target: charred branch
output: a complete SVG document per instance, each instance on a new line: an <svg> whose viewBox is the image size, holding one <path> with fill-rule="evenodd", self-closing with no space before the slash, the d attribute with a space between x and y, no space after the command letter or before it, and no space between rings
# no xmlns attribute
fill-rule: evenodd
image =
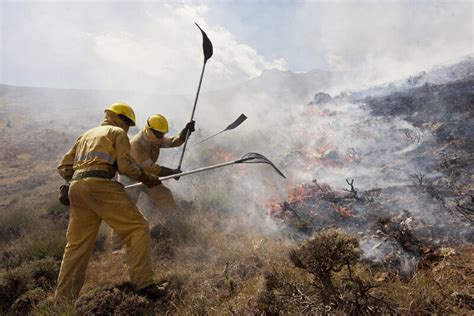
<svg viewBox="0 0 474 316"><path fill-rule="evenodd" d="M224 282L228 288L229 292L229 296L231 296L235 293L236 287L235 281L232 278L229 274L229 270L230 264L229 262L226 262L225 268L223 273L224 275Z"/></svg>
<svg viewBox="0 0 474 316"><path fill-rule="evenodd" d="M343 189L347 192L351 193L351 197L357 199L358 199L358 193L355 188L353 184L354 183L354 179L351 179L350 183L349 181L346 177L346 183L350 186L350 190L346 189Z"/></svg>
<svg viewBox="0 0 474 316"><path fill-rule="evenodd" d="M410 215L408 211L404 210L404 215L403 220L394 222L390 219L385 217L381 217L377 219L377 223L382 232L387 235L393 238L399 245L403 250L416 256L419 256L421 252L420 247L423 244L415 237L407 224L407 219L411 219Z"/></svg>
<svg viewBox="0 0 474 316"><path fill-rule="evenodd" d="M424 186L425 174L424 174L421 172L413 174L410 176L415 179L417 184L421 187L423 187Z"/></svg>
<svg viewBox="0 0 474 316"><path fill-rule="evenodd" d="M303 223L303 220L296 210L292 207L290 205L288 202L284 202L283 204L283 208L286 210L290 211L297 219L299 221Z"/></svg>
<svg viewBox="0 0 474 316"><path fill-rule="evenodd" d="M474 223L474 209L471 208L467 206L460 204L462 203L458 201L456 204L456 209L461 215L472 223L473 221Z"/></svg>
<svg viewBox="0 0 474 316"><path fill-rule="evenodd" d="M303 312L309 312L313 310L317 310L319 304L313 300L306 294L295 285L290 283L288 283L288 287L290 288L292 293L290 299L289 297L290 303L291 303L295 305L299 305L303 307Z"/></svg>
<svg viewBox="0 0 474 316"><path fill-rule="evenodd" d="M392 236L399 244L402 248L403 249L408 252L417 255L419 255L419 250L420 242L415 238L410 230L405 227L399 227L398 229Z"/></svg>
<svg viewBox="0 0 474 316"><path fill-rule="evenodd" d="M353 277L351 276L346 278L342 278L342 280L346 281L346 287L350 287L353 298L353 302L349 302L352 306L351 314L365 314L373 310L375 306L371 306L371 298L375 298L370 294L371 290L380 286L368 283L364 281L358 277Z"/></svg>
<svg viewBox="0 0 474 316"><path fill-rule="evenodd" d="M226 262L225 267L223 274L225 278L228 276L229 267L230 263L228 262Z"/></svg>
<svg viewBox="0 0 474 316"><path fill-rule="evenodd" d="M313 224L311 219L306 218L306 219L301 216L298 211L287 202L283 202L283 209L292 213L295 217L297 221L297 223L296 228L300 231L309 235L315 228Z"/></svg>

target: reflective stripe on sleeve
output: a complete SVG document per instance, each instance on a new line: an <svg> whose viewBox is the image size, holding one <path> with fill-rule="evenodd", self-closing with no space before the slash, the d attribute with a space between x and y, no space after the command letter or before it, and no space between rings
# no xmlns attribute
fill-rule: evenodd
<svg viewBox="0 0 474 316"><path fill-rule="evenodd" d="M94 158L99 158L104 160L110 163L110 164L114 164L115 160L115 158L114 158L108 154L101 152L89 152L89 153L81 155L76 155L75 158L75 164L79 162L80 162Z"/></svg>

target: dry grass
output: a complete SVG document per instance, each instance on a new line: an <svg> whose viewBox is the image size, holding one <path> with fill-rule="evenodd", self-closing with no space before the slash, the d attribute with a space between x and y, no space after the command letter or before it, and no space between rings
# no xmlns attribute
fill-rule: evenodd
<svg viewBox="0 0 474 316"><path fill-rule="evenodd" d="M334 312L352 313L355 309L355 301L360 294L357 290L358 284L377 286L369 291L365 299L358 299L359 305L390 313L469 313L468 299L473 297L472 292L465 284L473 284L472 276L473 248L467 247L460 249L458 255L446 257L444 261L424 270L420 270L409 280L404 280L395 275L372 270L366 265L358 262L351 270L354 281L346 281L349 274L347 267L334 274L333 281L341 296L350 303L343 305L326 306L314 284L313 276L292 264L287 253L297 245L277 235L266 234L257 229L247 227L241 230L223 226L228 215L217 212L200 210L193 213L184 227L194 226L194 238L185 240L167 240L174 251L172 257L161 256L159 247L154 249L155 277L156 282L169 282L169 291L165 300L149 307L157 314L169 313L182 315L195 314L217 315L228 314L270 314L275 312L292 314ZM109 249L98 255L94 256L89 266L88 277L82 293L88 293L97 289L100 284L118 284L127 281L127 269L122 255L112 255Z"/></svg>
<svg viewBox="0 0 474 316"><path fill-rule="evenodd" d="M417 271L412 278L405 282L397 278L391 280L382 284L382 288L386 295L396 302L400 311L407 314L414 313L430 313L443 314L458 313L463 314L474 308L474 249L471 245L458 248L458 254L446 258L441 262L430 268Z"/></svg>
<svg viewBox="0 0 474 316"><path fill-rule="evenodd" d="M13 207L6 210L0 214L0 242L9 242L22 236L29 232L34 225L37 220L31 213L31 211L25 208L13 208Z"/></svg>
<svg viewBox="0 0 474 316"><path fill-rule="evenodd" d="M263 232L244 216L234 215L227 210L232 210L231 199L223 199L217 190L205 185L196 188L196 194L203 197L186 216L186 221L177 223L170 238L155 241L154 250L155 276L157 281L169 280L169 293L164 301L152 307L156 314L295 314L350 313L353 306L322 306L318 291L315 287L313 275L295 267L288 258L288 251L298 245L277 235ZM15 305L24 314L32 307L36 315L73 315L74 306L57 304L51 299L57 266L50 272L47 258L38 262L36 258L48 256L61 257L67 221L64 211L55 200L56 191L62 181L56 174L56 164L80 131L86 130L89 126L78 125L77 117L92 123L96 118L85 117L84 110L76 113L74 122L59 112L44 111L32 113L24 107L26 101L11 95L2 99L4 114L0 136L3 150L0 155L0 261L0 314L6 314L14 301L24 295ZM343 298L355 300L358 285L374 284L379 285L368 293L390 305L390 314L471 314L474 307L474 247L470 245L456 248L457 254L418 270L408 280L383 270L374 271L368 266L360 262L351 269L353 281L347 281L349 271L345 268L332 275L334 285ZM87 280L82 293L92 293L103 284L115 284L127 281L127 269L121 255L112 255L104 242L106 234L101 234L99 253L94 254L89 265ZM43 128L32 128L25 121L34 122L34 126L61 126L61 132ZM142 300L132 301L140 308L146 305ZM129 314L134 312L124 308L121 312ZM386 223L386 219L380 219L380 224Z"/></svg>
<svg viewBox="0 0 474 316"><path fill-rule="evenodd" d="M264 232L248 219L223 212L201 209L190 212L185 219L174 227L177 231L154 240L153 253L155 268L155 281L160 282L169 281L168 295L162 302L145 307L148 314L151 310L158 314L207 314L211 315L234 314L268 314L277 313L294 314L336 312L351 313L355 305L325 306L318 290L315 286L313 275L293 265L288 254L299 243L283 238L281 234ZM457 249L457 255L448 256L442 261L415 273L413 277L407 280L380 270L372 271L369 266L359 262L351 268L352 277L364 284L378 285L369 291L370 301L359 300L361 304L373 305L392 313L408 314L419 313L450 313L469 314L472 308L473 288L473 267L474 249L471 245ZM86 294L95 291L103 284L119 284L128 281L127 268L122 255L111 254L109 240L105 241L110 232L107 227L101 227L102 249L93 255L88 270L86 283L81 293ZM31 258L42 257L47 252L49 257L57 247L38 247L47 236L53 240L64 238L64 228L55 228L55 218L41 216L37 218L48 233L32 229L9 244L8 250L23 255L22 267ZM45 296L41 293L33 297L26 296L15 305L34 308L34 313L41 315L71 315L75 307L55 304L50 298L53 292L50 288L45 290L50 299L37 302ZM354 302L358 295L356 281L346 281L349 273L346 267L333 275L333 282L340 295L349 302ZM29 280L21 290L10 299L9 304L32 288ZM133 301L139 309L145 306L141 301ZM44 249L37 252L30 249Z"/></svg>

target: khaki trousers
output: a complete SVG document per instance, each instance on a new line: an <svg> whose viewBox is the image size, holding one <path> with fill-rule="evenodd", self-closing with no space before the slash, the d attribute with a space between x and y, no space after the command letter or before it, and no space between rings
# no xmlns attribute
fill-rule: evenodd
<svg viewBox="0 0 474 316"><path fill-rule="evenodd" d="M156 209L165 220L167 220L175 216L179 216L180 210L172 194L170 189L163 185L160 185L152 188L148 188L144 186L136 188L133 190L126 190L132 202L137 203L140 195L142 193L146 194L153 202Z"/></svg>
<svg viewBox="0 0 474 316"><path fill-rule="evenodd" d="M71 300L77 298L84 283L87 265L96 240L100 225L103 219L117 233L119 237L126 245L126 261L129 267L130 281L136 285L138 290L154 283L151 256L151 243L148 225L147 221L132 202L120 183L106 179L94 178L87 178L71 182L69 191L70 207L70 214L67 232L67 243L60 270L56 292L56 298Z"/></svg>
<svg viewBox="0 0 474 316"><path fill-rule="evenodd" d="M145 193L152 201L156 209L167 223L175 221L178 216L180 216L181 211L176 202L171 192L165 185L160 185L152 188L148 188L144 186L136 188L131 188L127 190L127 192L132 202L136 204L138 201L140 194ZM121 249L124 243L113 228L112 237L112 249L115 250Z"/></svg>

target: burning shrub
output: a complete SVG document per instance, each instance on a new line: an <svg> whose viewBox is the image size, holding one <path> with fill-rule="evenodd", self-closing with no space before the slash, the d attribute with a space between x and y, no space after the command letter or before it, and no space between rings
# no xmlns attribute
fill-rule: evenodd
<svg viewBox="0 0 474 316"><path fill-rule="evenodd" d="M105 285L95 289L90 292L83 295L79 298L75 305L75 312L79 315L143 315L152 312L148 309L149 303L145 298L139 297L133 294L134 287L131 283L125 282L125 283L114 285Z"/></svg>
<svg viewBox="0 0 474 316"><path fill-rule="evenodd" d="M321 292L323 299L327 301L337 293L331 278L333 272L339 272L346 264L350 269L350 266L359 260L361 253L358 240L354 237L342 233L333 229L329 229L318 233L306 241L296 249L290 250L290 259L296 267L301 268L314 275L315 278L323 287Z"/></svg>

